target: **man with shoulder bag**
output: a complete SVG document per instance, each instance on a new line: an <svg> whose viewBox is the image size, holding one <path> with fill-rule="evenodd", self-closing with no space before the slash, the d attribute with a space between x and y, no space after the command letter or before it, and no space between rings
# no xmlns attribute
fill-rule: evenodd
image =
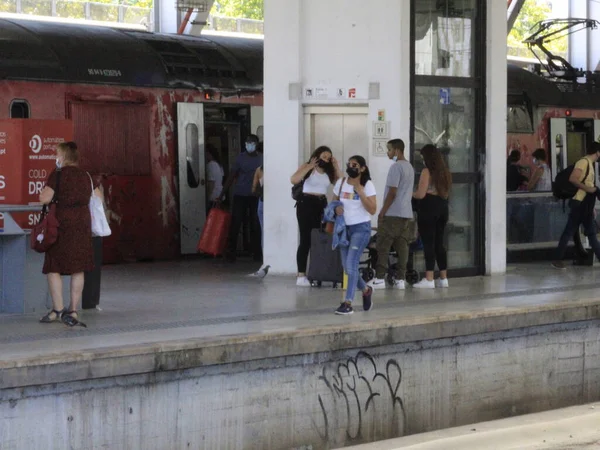
<svg viewBox="0 0 600 450"><path fill-rule="evenodd" d="M599 193L598 189L595 185L595 165L600 157L600 142L594 142L588 147L586 156L582 158L576 163L568 180L578 190L569 202L569 215L567 223L560 239L556 253L555 261L552 262L552 266L558 269L566 269L565 263L562 261L568 244L570 240L583 224L584 232L587 237L596 257L600 260L600 244L596 236L597 230L594 215L594 208L596 199Z"/></svg>

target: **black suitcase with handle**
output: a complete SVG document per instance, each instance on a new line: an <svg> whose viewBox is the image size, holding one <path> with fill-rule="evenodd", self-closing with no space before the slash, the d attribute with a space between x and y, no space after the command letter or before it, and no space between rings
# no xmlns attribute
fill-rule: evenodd
<svg viewBox="0 0 600 450"><path fill-rule="evenodd" d="M311 245L309 259L307 278L313 285L320 286L322 282L332 282L334 287L343 282L343 268L339 248L332 251L332 246L333 236L330 234L320 229L313 229L311 233Z"/></svg>

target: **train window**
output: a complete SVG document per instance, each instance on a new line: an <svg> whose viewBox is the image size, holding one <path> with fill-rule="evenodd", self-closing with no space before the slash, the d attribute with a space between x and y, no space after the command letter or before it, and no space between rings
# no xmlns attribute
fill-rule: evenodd
<svg viewBox="0 0 600 450"><path fill-rule="evenodd" d="M532 119L527 109L524 105L508 105L507 110L507 131L510 133L533 133L533 128Z"/></svg>
<svg viewBox="0 0 600 450"><path fill-rule="evenodd" d="M187 183L190 188L196 188L200 185L199 168L200 165L199 132L198 128L196 124L188 124L186 127L186 153L187 175Z"/></svg>
<svg viewBox="0 0 600 450"><path fill-rule="evenodd" d="M16 99L11 102L10 107L10 118L21 119L26 119L30 118L30 108L29 104L26 100Z"/></svg>

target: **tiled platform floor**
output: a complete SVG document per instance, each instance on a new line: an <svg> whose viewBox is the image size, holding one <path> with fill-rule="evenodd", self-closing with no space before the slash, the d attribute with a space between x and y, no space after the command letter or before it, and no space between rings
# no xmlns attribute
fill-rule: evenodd
<svg viewBox="0 0 600 450"><path fill-rule="evenodd" d="M217 261L193 260L189 261L108 266L104 268L100 311L85 311L82 316L89 328L68 329L60 324L39 324L37 315L0 316L0 368L21 359L57 356L70 352L97 351L107 348L163 343L199 338L212 339L311 329L392 319L409 324L415 320L431 322L450 316L462 317L513 310L534 310L554 305L598 301L600 297L600 270L587 267L574 267L564 271L553 270L548 264L528 264L510 267L505 276L483 277L451 280L451 287L446 290L415 291L411 289L375 291L373 311L366 313L361 311L360 301L356 302L356 313L349 317L335 316L332 312L342 299L342 291L329 288L297 288L292 277L267 276L263 281L247 276L256 266L242 261L232 265Z"/></svg>

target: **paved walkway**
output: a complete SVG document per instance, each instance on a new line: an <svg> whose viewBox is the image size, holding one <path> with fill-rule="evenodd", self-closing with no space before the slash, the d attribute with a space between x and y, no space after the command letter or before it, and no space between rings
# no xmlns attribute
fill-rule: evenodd
<svg viewBox="0 0 600 450"><path fill-rule="evenodd" d="M600 449L600 404L596 403L560 409L499 420L458 427L351 447L347 447L348 450L446 450L452 449L469 450L594 450Z"/></svg>
<svg viewBox="0 0 600 450"><path fill-rule="evenodd" d="M393 320L407 324L422 323L524 310L534 312L539 309L600 303L600 270L587 267L574 267L562 272L554 270L548 265L523 265L510 267L506 276L468 278L451 280L451 287L446 290L375 291L373 311L364 314L359 300L354 316L342 317L332 314L344 295L342 291L329 288L297 288L292 277L267 276L263 281L247 276L256 266L242 262L235 265L205 260L106 266L103 272L101 311L85 311L82 316L89 328L66 329L62 324L39 324L37 315L0 316L0 368L12 365L20 359L45 358L78 351L99 351L103 349L149 344L156 345L190 339L211 339L287 332L296 333L308 329L352 326L369 327L370 323Z"/></svg>

